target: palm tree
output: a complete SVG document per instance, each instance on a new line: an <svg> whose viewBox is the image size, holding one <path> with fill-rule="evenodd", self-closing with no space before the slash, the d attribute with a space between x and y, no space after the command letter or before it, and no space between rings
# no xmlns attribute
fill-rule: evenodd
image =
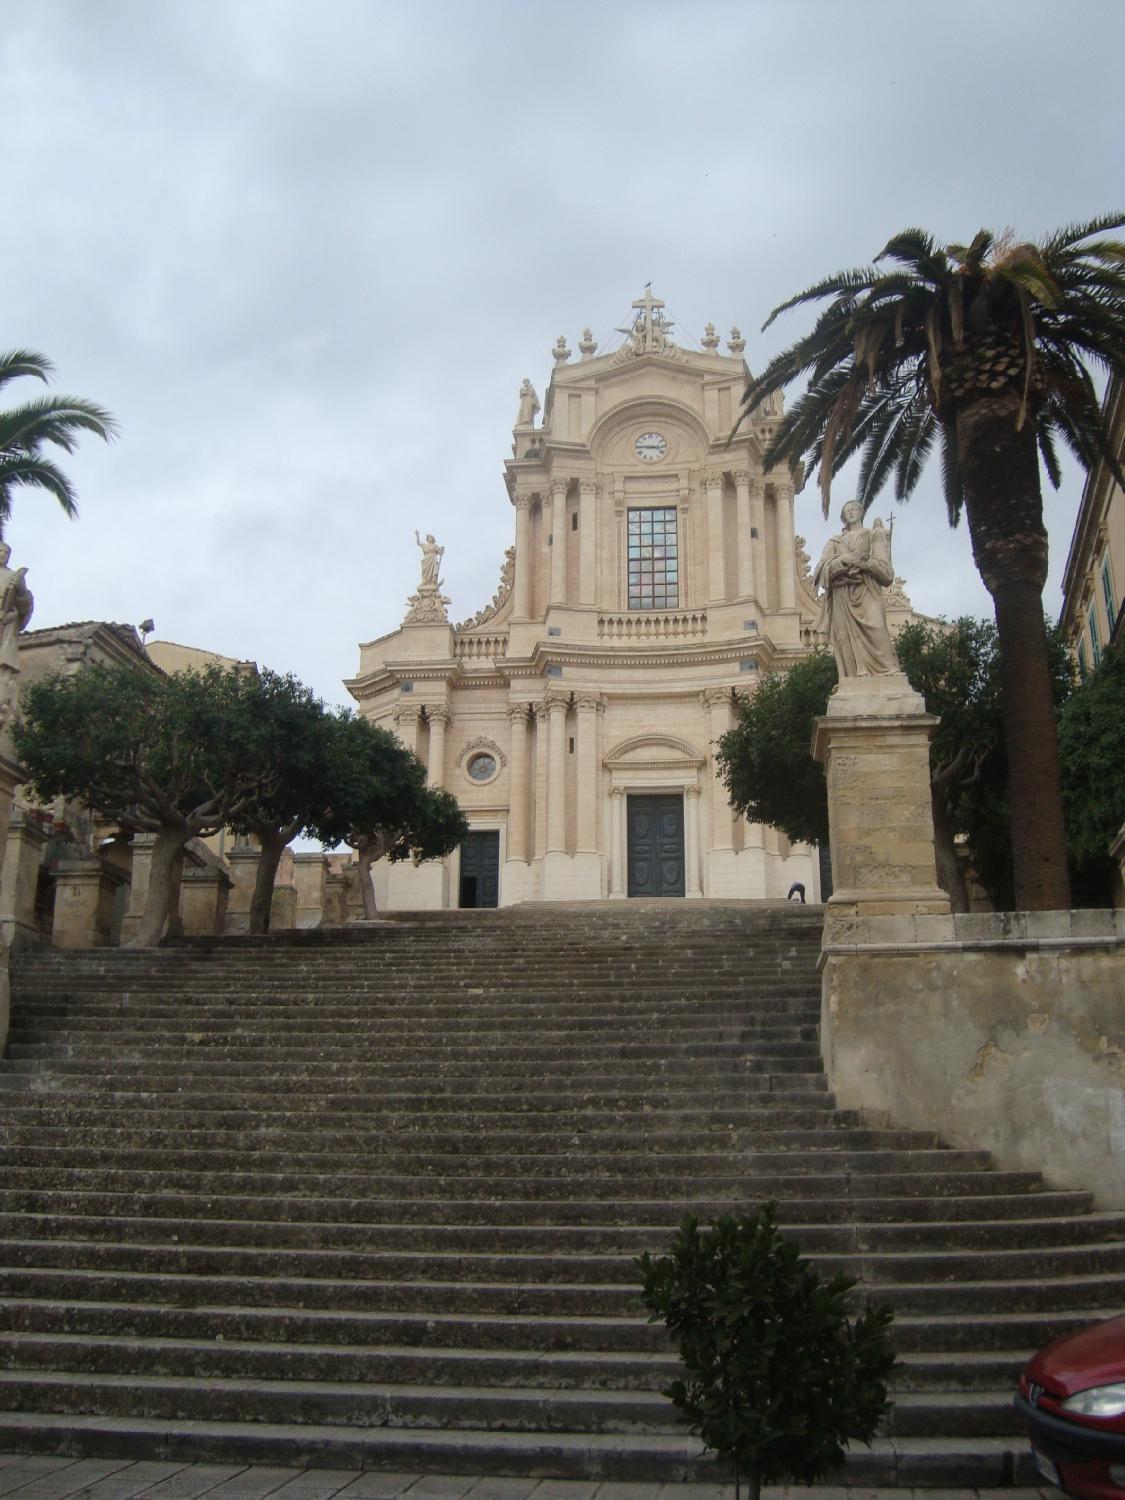
<svg viewBox="0 0 1125 1500"><path fill-rule="evenodd" d="M1047 570L1047 538L1042 516L1039 461L1056 489L1060 481L1055 439L1060 438L1087 468L1100 456L1123 486L1125 477L1111 447L1088 365L1125 375L1125 243L1102 237L1125 224L1125 216L1115 214L1066 228L1035 245L981 230L969 245L940 245L920 229L909 229L890 240L874 264L829 277L774 309L765 326L793 306L829 300L811 332L781 353L746 388L743 416L801 375L809 387L779 422L764 456L765 465L802 459L818 469L826 515L831 478L854 454L861 453L857 496L865 510L892 474L896 499L908 499L939 436L945 497L951 525L967 515L975 563L993 600L1000 646L1018 909L1049 909L1069 906L1065 833L1042 592Z"/></svg>
<svg viewBox="0 0 1125 1500"><path fill-rule="evenodd" d="M43 455L42 450L47 443L72 454L82 431L90 431L108 441L117 431L115 420L106 410L84 399L67 396L44 397L0 412L0 537L10 516L13 491L20 485L39 487L54 495L67 517L77 516L76 495L67 477L53 460ZM54 366L42 355L26 349L0 353L0 388L15 378L30 376L48 382Z"/></svg>

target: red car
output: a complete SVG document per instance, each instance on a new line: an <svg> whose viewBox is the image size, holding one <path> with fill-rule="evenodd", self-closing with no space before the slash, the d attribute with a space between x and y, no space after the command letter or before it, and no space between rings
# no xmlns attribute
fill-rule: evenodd
<svg viewBox="0 0 1125 1500"><path fill-rule="evenodd" d="M1015 1404L1029 1426L1035 1463L1046 1478L1080 1500L1125 1500L1125 1315L1057 1339L1033 1356L1023 1371Z"/></svg>

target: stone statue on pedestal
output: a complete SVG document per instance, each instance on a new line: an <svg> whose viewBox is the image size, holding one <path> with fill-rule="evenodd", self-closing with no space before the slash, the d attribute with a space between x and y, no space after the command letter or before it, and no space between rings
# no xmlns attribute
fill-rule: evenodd
<svg viewBox="0 0 1125 1500"><path fill-rule="evenodd" d="M516 424L516 428L530 428L534 426L534 418L540 410L540 403L536 392L529 379L525 378L522 382L519 394L519 404Z"/></svg>
<svg viewBox="0 0 1125 1500"><path fill-rule="evenodd" d="M424 541L416 529L415 534L416 542L421 550L421 575L418 591L408 599L408 610L404 624L439 623L448 623L447 607L451 601L440 591L442 582L439 576L440 563L445 549L437 544L433 534L427 534Z"/></svg>
<svg viewBox="0 0 1125 1500"><path fill-rule="evenodd" d="M869 529L863 525L863 509L856 500L847 502L841 511L844 532L828 541L814 574L814 583L826 590L816 627L827 634L841 679L901 673L887 626L883 589L895 581L890 558L890 535L878 518Z"/></svg>

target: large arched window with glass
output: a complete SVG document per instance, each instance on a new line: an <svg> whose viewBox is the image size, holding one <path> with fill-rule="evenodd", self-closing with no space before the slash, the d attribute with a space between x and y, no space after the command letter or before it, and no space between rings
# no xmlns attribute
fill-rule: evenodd
<svg viewBox="0 0 1125 1500"><path fill-rule="evenodd" d="M628 609L661 609L678 607L679 593L677 507L628 508Z"/></svg>

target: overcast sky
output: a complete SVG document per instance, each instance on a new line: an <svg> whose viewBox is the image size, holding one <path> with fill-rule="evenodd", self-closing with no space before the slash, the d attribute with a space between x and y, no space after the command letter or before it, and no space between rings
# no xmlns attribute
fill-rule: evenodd
<svg viewBox="0 0 1125 1500"><path fill-rule="evenodd" d="M751 369L807 326L793 313L763 337L758 328L775 303L832 270L869 261L894 230L917 223L952 241L1011 224L1025 238L1123 205L1124 0L895 0L568 0L408 0L0 0L0 83L4 99L1 345L38 348L57 365L57 390L96 399L117 414L122 436L110 448L90 439L67 465L80 494L81 520L71 525L45 495L18 493L7 536L37 598L33 628L76 619L156 620L155 635L293 671L334 703L358 665L357 644L396 628L419 573L414 527L437 534L454 620L471 614L491 598L515 523L500 477L524 375L543 393L559 332L574 346L587 323L604 347L649 279L690 346L708 321L744 329ZM936 614L990 612L971 565L967 532L949 532L935 476L895 518L895 559L917 609ZM1049 501L1052 612L1082 482L1075 470ZM828 532L812 485L798 500L797 522L815 558ZM4 404L36 389L10 385Z"/></svg>

